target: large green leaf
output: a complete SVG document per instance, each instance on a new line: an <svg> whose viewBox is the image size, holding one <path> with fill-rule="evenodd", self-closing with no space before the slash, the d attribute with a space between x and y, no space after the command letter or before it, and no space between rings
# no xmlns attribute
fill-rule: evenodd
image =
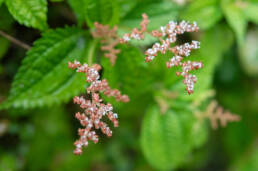
<svg viewBox="0 0 258 171"><path fill-rule="evenodd" d="M15 19L21 24L23 24L28 27L32 27L37 28L41 30L43 30L47 28L47 1L45 0L6 0L6 2L8 9Z"/></svg>
<svg viewBox="0 0 258 171"><path fill-rule="evenodd" d="M32 49L27 54L26 58L23 60L22 65L19 69L12 84L11 92L7 101L1 106L2 108L15 107L20 107L29 108L60 103L66 101L83 90L85 82L83 76L67 68L67 62L75 59L83 62L85 59L85 42L84 36L85 32L75 28L65 28L63 29L52 30L43 34L42 38L36 41Z"/></svg>
<svg viewBox="0 0 258 171"><path fill-rule="evenodd" d="M152 166L159 170L167 170L178 167L182 163L187 160L187 156L193 146L193 142L192 139L194 138L192 132L194 117L190 112L183 109L179 111L169 110L165 114L161 114L157 106L153 106L148 109L143 122L141 133L141 143L143 152L146 158Z"/></svg>
<svg viewBox="0 0 258 171"><path fill-rule="evenodd" d="M119 7L117 1L118 0L84 0L84 5L85 15L87 23L90 27L94 27L94 22L98 22L102 24L108 24L112 26L113 25L118 23L119 19Z"/></svg>
<svg viewBox="0 0 258 171"><path fill-rule="evenodd" d="M235 33L237 38L238 44L242 44L244 40L246 30L247 26L247 22L244 14L242 10L234 1L230 0L223 0L225 1L221 1L221 5L225 16L228 23Z"/></svg>
<svg viewBox="0 0 258 171"><path fill-rule="evenodd" d="M198 25L199 25L201 29L207 29L215 25L223 16L222 17L222 12L219 5L219 1L217 0L211 0L207 1L203 0L195 0L190 4L186 10L182 10L180 17L183 20L196 21Z"/></svg>

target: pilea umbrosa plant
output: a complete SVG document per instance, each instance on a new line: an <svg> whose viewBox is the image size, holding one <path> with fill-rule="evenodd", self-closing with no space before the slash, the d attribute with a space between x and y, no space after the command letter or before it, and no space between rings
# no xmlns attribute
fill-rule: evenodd
<svg viewBox="0 0 258 171"><path fill-rule="evenodd" d="M9 46L6 40L26 50L26 55L13 79L9 94L1 97L0 109L7 112L19 109L29 110L34 109L40 111L46 108L55 108L53 115L62 118L75 112L75 117L83 128L78 130L79 139L75 141L75 154L82 154L83 148L93 143L101 142L85 150L85 154L75 159L77 161L83 160L85 156L95 155L94 150L100 147L119 144L117 139L126 132L134 138L130 145L134 146L134 150L139 148L150 165L159 170L166 170L181 167L183 163L190 163L195 161L190 157L207 142L209 128L217 129L220 125L224 128L228 122L239 121L241 117L224 110L215 101L215 95L212 85L216 68L220 63L223 56L233 45L233 31L237 38L237 46L243 46L245 26L235 22L236 10L253 9L252 3L241 3L221 2L221 10L217 1L205 2L200 0L193 2L186 8L179 1L157 0L130 1L110 0L69 0L58 3L64 5L59 12L66 17L68 7L69 22L61 25L53 18L47 22L48 4L55 6L58 2L52 3L45 0L29 0L25 3L17 0L0 0L1 11L0 22L0 35L4 37L1 46ZM38 39L31 45L27 45L21 37L19 40L11 36L10 28L14 19L21 25L36 29ZM246 11L241 19L242 23L257 20ZM202 8L207 7L215 17L208 17ZM224 22L217 23L222 17L222 10L230 27ZM75 137L75 131L69 139L69 149ZM106 141L101 133L113 138ZM79 105L80 109L73 109L77 106L70 103L73 99L74 103ZM118 127L118 113L120 127L113 132L113 127ZM68 104L66 110L61 109L63 104ZM134 136L131 126L137 130ZM2 16L6 17L8 21L4 22ZM65 125L69 125L68 121L63 121ZM5 23L6 27L2 27L1 22ZM49 10L49 16L54 11ZM74 125L75 130L80 126Z"/></svg>

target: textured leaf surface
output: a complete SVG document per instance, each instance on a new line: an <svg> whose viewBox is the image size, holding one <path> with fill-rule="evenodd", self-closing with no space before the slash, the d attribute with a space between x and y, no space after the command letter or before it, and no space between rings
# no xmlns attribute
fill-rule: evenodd
<svg viewBox="0 0 258 171"><path fill-rule="evenodd" d="M63 29L52 30L43 34L42 38L36 41L32 49L27 54L26 58L23 60L22 65L19 69L12 84L11 92L7 101L1 107L20 107L29 108L59 103L67 100L74 95L79 93L83 89L85 82L83 77L70 69L67 68L67 62L75 59L83 61L85 46L85 41L82 36L83 36L84 32L75 28L67 28Z"/></svg>
<svg viewBox="0 0 258 171"><path fill-rule="evenodd" d="M15 19L21 24L23 24L28 27L32 27L37 28L41 30L43 30L47 28L47 1L45 0L6 0L6 2L8 9Z"/></svg>
<svg viewBox="0 0 258 171"><path fill-rule="evenodd" d="M141 132L141 143L143 152L146 158L152 166L159 170L167 170L175 168L179 165L184 161L192 146L191 137L192 139L191 133L193 117L190 113L183 110L180 112L170 110L164 114L160 114L158 107L154 106L150 107L145 116L144 119Z"/></svg>
<svg viewBox="0 0 258 171"><path fill-rule="evenodd" d="M118 4L116 0L84 0L85 14L86 19L87 23L90 27L94 27L94 22L98 22L102 24L107 24L112 25L117 24L117 23L119 20L119 8Z"/></svg>
<svg viewBox="0 0 258 171"><path fill-rule="evenodd" d="M222 12L219 5L219 1L217 0L211 0L207 1L201 0L196 0L192 2L187 9L182 11L182 15L179 17L183 20L192 21L190 22L196 21L201 29L207 29L213 26L223 17Z"/></svg>

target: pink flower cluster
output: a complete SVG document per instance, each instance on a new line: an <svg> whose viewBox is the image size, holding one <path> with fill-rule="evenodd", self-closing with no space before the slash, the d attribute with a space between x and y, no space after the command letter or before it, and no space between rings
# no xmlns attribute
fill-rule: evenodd
<svg viewBox="0 0 258 171"><path fill-rule="evenodd" d="M119 43L119 39L117 35L117 28L115 25L111 30L108 25L103 25L97 22L94 23L95 27L95 30L91 33L94 38L98 38L101 39L101 50L104 51L105 51L104 56L109 59L112 65L114 65L116 61L117 57L117 56L120 52L120 50L115 48L118 44Z"/></svg>
<svg viewBox="0 0 258 171"><path fill-rule="evenodd" d="M80 137L75 143L75 147L74 154L78 155L82 153L82 147L88 146L88 140L90 140L97 144L99 139L97 133L93 129L101 129L101 131L109 137L112 136L112 131L105 122L101 121L102 117L106 115L113 123L114 127L118 127L118 114L113 112L113 106L109 103L105 105L100 97L99 93L102 92L108 96L113 96L117 101L126 102L130 101L128 95L121 95L120 91L115 89L111 89L108 84L107 80L100 80L100 76L98 71L101 70L101 65L95 64L91 67L86 64L81 65L79 61L74 61L74 63L68 62L68 67L70 68L77 69L77 72L81 72L86 74L86 81L92 84L87 88L87 93L91 95L91 99L88 100L83 97L74 96L74 103L80 105L84 112L82 113L78 112L74 115L80 122L84 128L77 131Z"/></svg>
<svg viewBox="0 0 258 171"><path fill-rule="evenodd" d="M194 85L197 79L195 75L190 74L189 71L196 69L203 68L203 64L200 62L190 62L192 61L182 62L184 57L188 57L193 49L200 49L200 42L196 41L192 41L190 44L186 43L182 45L171 47L171 44L176 42L177 38L177 35L183 34L186 32L198 32L199 28L196 23L190 24L189 22L183 21L179 23L171 21L165 26L160 27L160 30L154 30L151 32L151 36L159 38L160 42L153 44L152 48L147 49L145 53L146 56L145 61L148 62L152 61L157 56L159 52L163 55L169 51L175 54L166 64L168 68L176 66L180 66L182 68L182 72L177 72L177 76L183 76L184 78L183 82L186 86L186 91L187 89L188 94L192 94L194 89ZM141 23L141 30L134 28L131 34L126 34L120 39L120 43L128 43L131 39L135 39L139 40L144 39L144 32L148 33L147 30L147 26L149 22L147 14L143 14L143 20Z"/></svg>

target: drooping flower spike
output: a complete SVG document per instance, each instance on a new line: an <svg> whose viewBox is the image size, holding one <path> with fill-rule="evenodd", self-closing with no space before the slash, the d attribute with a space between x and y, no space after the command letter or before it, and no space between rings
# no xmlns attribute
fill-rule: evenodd
<svg viewBox="0 0 258 171"><path fill-rule="evenodd" d="M99 93L103 92L103 94L109 97L112 96L118 101L125 102L129 102L129 97L126 95L122 95L119 90L115 89L111 89L108 84L107 80L100 80L100 76L98 72L101 68L101 66L97 64L92 65L91 67L86 64L81 65L77 60L72 63L68 61L68 67L74 69L78 72L86 73L86 81L92 84L86 89L88 94L91 95L91 99L88 100L83 97L74 96L74 103L79 105L83 109L83 113L77 112L74 116L79 120L81 125L85 128L77 130L80 137L74 144L75 146L74 154L78 155L82 153L82 148L88 146L88 140L90 140L97 144L99 139L97 133L92 129L101 129L102 133L106 134L108 137L112 136L112 132L106 123L101 120L103 116L107 116L109 120L113 122L114 127L118 127L118 114L113 112L113 106L109 103L105 105L100 97Z"/></svg>
<svg viewBox="0 0 258 171"><path fill-rule="evenodd" d="M133 39L140 40L144 39L144 33L148 33L154 37L159 38L160 42L153 44L152 48L147 49L145 53L146 56L145 59L146 62L150 62L155 59L159 52L163 55L169 51L175 54L166 64L168 68L178 66L182 68L182 72L177 72L176 75L179 76L183 76L184 78L183 82L186 86L186 91L187 89L188 94L192 94L194 90L194 85L197 80L195 75L188 73L192 70L202 68L203 66L202 62L189 61L183 62L184 57L188 57L193 49L200 49L200 42L196 41L192 41L190 44L186 43L182 45L171 47L171 44L176 42L177 38L177 35L183 34L186 32L196 32L200 29L195 22L191 23L184 21L182 21L179 23L171 21L165 26L161 26L159 30L154 30L150 33L147 31L147 26L149 22L147 14L142 14L143 19L140 25L141 29L134 28L131 33L124 34L124 36L120 39L120 43L127 43Z"/></svg>

